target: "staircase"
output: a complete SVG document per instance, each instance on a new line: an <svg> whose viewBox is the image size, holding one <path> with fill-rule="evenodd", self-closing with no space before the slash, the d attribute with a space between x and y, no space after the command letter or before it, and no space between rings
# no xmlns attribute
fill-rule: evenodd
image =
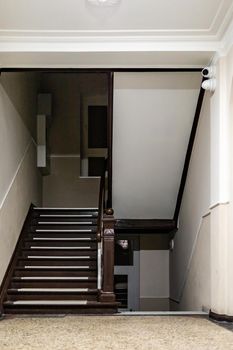
<svg viewBox="0 0 233 350"><path fill-rule="evenodd" d="M8 277L2 304L3 314L48 314L113 313L117 311L117 303L101 301L100 292L97 288L97 230L98 208L38 208L34 207L29 214L20 237Z"/></svg>

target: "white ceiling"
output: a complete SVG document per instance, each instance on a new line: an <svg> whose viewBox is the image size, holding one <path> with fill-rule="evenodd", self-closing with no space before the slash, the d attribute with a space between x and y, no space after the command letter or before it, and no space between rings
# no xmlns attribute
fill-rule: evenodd
<svg viewBox="0 0 233 350"><path fill-rule="evenodd" d="M210 62L215 54L226 52L233 43L233 0L121 0L116 7L95 7L90 5L87 0L0 0L0 67L127 67L162 67L166 66L185 67L195 66L202 67Z"/></svg>
<svg viewBox="0 0 233 350"><path fill-rule="evenodd" d="M30 31L34 30L43 31L51 30L60 31L93 31L148 31L160 34L168 33L171 35L179 33L204 35L207 34L216 34L227 15L233 0L177 0L173 1L163 0L121 0L118 6L111 8L98 8L88 5L88 0L22 0L18 1L14 0L0 0L0 30L23 30Z"/></svg>

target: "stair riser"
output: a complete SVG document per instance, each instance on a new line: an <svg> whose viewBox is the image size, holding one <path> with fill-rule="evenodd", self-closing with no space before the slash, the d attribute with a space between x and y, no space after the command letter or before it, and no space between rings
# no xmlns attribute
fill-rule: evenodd
<svg viewBox="0 0 233 350"><path fill-rule="evenodd" d="M25 249L29 249L32 247L56 247L60 248L65 247L75 247L77 246L81 248L84 247L90 247L90 250L95 250L97 249L97 245L96 243L92 243L89 241L82 242L80 241L45 241L31 240L30 242L26 242L24 245Z"/></svg>
<svg viewBox="0 0 233 350"><path fill-rule="evenodd" d="M8 300L10 301L25 300L51 300L52 297L52 300L80 300L97 301L97 296L94 294L82 293L84 294L78 293L18 293L14 294L8 294Z"/></svg>
<svg viewBox="0 0 233 350"><path fill-rule="evenodd" d="M4 307L4 310L5 314L23 314L27 315L28 314L37 315L45 314L49 315L55 314L53 315L64 314L73 314L82 315L90 314L88 315L99 314L113 314L117 312L117 308L115 307L95 307L95 308L87 306L77 306L75 305L71 307L63 306L65 307L57 306L52 307L44 306L32 306L28 307L22 306L10 306Z"/></svg>
<svg viewBox="0 0 233 350"><path fill-rule="evenodd" d="M80 242L80 241L85 242L89 241L89 242L93 240L96 241L96 233L74 232L73 233L69 232L36 232L32 233L28 233L26 237L27 240L31 240L35 241L37 240L32 238L46 238L46 243L48 240L48 238L69 238L69 242L71 241L70 239L80 238L79 239L83 238L81 240L76 240L76 242ZM86 240L84 241L83 239L84 239Z"/></svg>
<svg viewBox="0 0 233 350"><path fill-rule="evenodd" d="M60 288L82 288L97 289L97 283L95 282L81 281L58 281L60 282L52 281L54 282L48 281L35 281L31 282L27 281L24 281L20 282L12 282L10 286L10 288Z"/></svg>
<svg viewBox="0 0 233 350"><path fill-rule="evenodd" d="M88 277L95 277L97 276L97 272L95 269L91 270L86 270L88 269L82 270L52 270L54 269L48 270L50 269L43 270L37 269L36 271L34 270L27 270L24 269L20 270L15 270L14 276L17 277L23 277L23 276L27 277L34 276L38 276L42 277L43 276L47 277L51 276L56 277L83 277L81 276Z"/></svg>

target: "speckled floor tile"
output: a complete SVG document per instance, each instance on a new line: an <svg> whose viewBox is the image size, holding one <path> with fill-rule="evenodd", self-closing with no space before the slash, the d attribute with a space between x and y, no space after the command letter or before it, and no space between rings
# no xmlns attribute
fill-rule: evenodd
<svg viewBox="0 0 233 350"><path fill-rule="evenodd" d="M158 316L141 317L113 316L68 316L64 317L49 317L45 318L39 317L22 317L6 318L0 322L0 349L3 350L68 350L125 350L185 350L233 350L233 333L209 321L208 319L196 317L166 316L162 317Z"/></svg>

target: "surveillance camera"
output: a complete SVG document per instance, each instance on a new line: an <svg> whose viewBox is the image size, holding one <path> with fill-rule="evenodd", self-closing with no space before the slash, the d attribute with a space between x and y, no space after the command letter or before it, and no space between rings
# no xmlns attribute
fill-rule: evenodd
<svg viewBox="0 0 233 350"><path fill-rule="evenodd" d="M216 84L216 79L214 78L210 79L208 79L203 82L202 84L202 88L205 90L212 92L214 92L216 88L217 82Z"/></svg>
<svg viewBox="0 0 233 350"><path fill-rule="evenodd" d="M211 67L205 67L202 71L201 73L204 78L211 78L215 76L216 72L216 68L213 66L209 66Z"/></svg>

